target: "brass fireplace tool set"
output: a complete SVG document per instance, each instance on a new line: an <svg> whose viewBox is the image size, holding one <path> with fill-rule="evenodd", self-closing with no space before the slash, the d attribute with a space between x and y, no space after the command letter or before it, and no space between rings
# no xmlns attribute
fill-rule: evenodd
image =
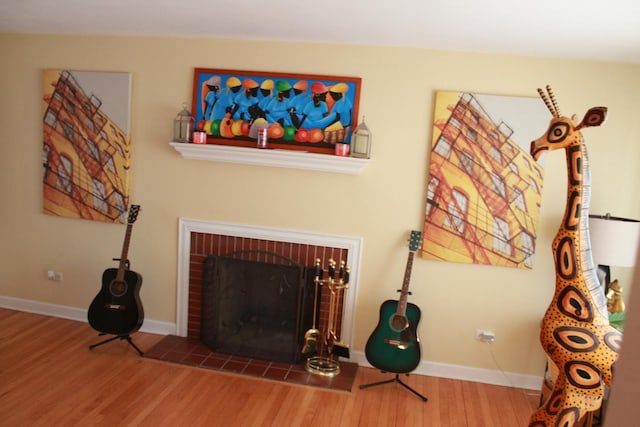
<svg viewBox="0 0 640 427"><path fill-rule="evenodd" d="M312 373L327 376L336 376L340 371L338 356L349 357L349 346L339 340L337 330L338 326L339 304L343 299L344 291L348 289L349 275L349 267L345 266L345 262L341 261L336 273L336 263L333 259L329 260L326 279L323 277L324 273L321 267L321 261L318 257L315 264L314 293L314 307L312 328L305 333L305 343L302 350L303 355L311 355L306 362L306 370ZM320 305L318 290L320 285L329 292L329 304L326 329L325 327L324 334L316 328L317 310Z"/></svg>

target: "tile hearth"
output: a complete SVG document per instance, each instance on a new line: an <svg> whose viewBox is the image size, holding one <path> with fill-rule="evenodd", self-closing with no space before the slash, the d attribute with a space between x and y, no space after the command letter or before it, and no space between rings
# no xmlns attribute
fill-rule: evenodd
<svg viewBox="0 0 640 427"><path fill-rule="evenodd" d="M340 373L333 377L312 374L306 371L304 361L297 364L291 364L254 359L213 352L198 339L168 335L144 353L144 357L157 360L225 372L251 376L288 383L320 387L334 390L351 391L357 371L357 364L340 360Z"/></svg>

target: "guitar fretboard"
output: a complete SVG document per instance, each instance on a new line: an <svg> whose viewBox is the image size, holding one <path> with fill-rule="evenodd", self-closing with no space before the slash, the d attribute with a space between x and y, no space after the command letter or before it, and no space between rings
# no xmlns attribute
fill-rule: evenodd
<svg viewBox="0 0 640 427"><path fill-rule="evenodd" d="M131 205L129 212L129 216L127 222L127 227L124 240L122 249L120 259L118 270L116 276L116 281L120 283L124 281L125 271L126 263L127 265L128 252L133 224L136 220L140 209L140 205Z"/></svg>
<svg viewBox="0 0 640 427"><path fill-rule="evenodd" d="M404 317L406 313L407 302L409 291L409 286L412 270L413 263L415 252L409 251L404 277L402 288L400 292L400 296L398 302L396 314Z"/></svg>
<svg viewBox="0 0 640 427"><path fill-rule="evenodd" d="M116 276L116 280L120 282L124 280L126 261L128 256L128 252L133 224L129 223L127 227L119 264L118 271Z"/></svg>

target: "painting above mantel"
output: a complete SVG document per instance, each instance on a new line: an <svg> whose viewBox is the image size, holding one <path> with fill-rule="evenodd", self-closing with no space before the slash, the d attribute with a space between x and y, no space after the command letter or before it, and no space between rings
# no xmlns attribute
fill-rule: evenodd
<svg viewBox="0 0 640 427"><path fill-rule="evenodd" d="M357 77L346 77L254 71L195 68L194 73L192 111L196 130L206 133L206 144L248 147L255 147L258 129L264 129L267 135L270 148L326 154L337 154L336 144L349 144L353 130L357 127L358 111L361 79Z"/></svg>

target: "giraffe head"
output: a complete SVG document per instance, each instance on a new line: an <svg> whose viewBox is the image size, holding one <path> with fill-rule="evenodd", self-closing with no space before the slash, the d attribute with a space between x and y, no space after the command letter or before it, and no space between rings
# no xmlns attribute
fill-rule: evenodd
<svg viewBox="0 0 640 427"><path fill-rule="evenodd" d="M538 88L538 93L553 116L545 134L531 143L530 153L536 161L544 151L559 149L582 143L581 129L587 127L598 126L605 122L607 107L593 107L588 110L581 122L577 123L577 116L573 115L571 118L561 115L554 95L551 88L548 84L546 88L549 98L543 90Z"/></svg>

